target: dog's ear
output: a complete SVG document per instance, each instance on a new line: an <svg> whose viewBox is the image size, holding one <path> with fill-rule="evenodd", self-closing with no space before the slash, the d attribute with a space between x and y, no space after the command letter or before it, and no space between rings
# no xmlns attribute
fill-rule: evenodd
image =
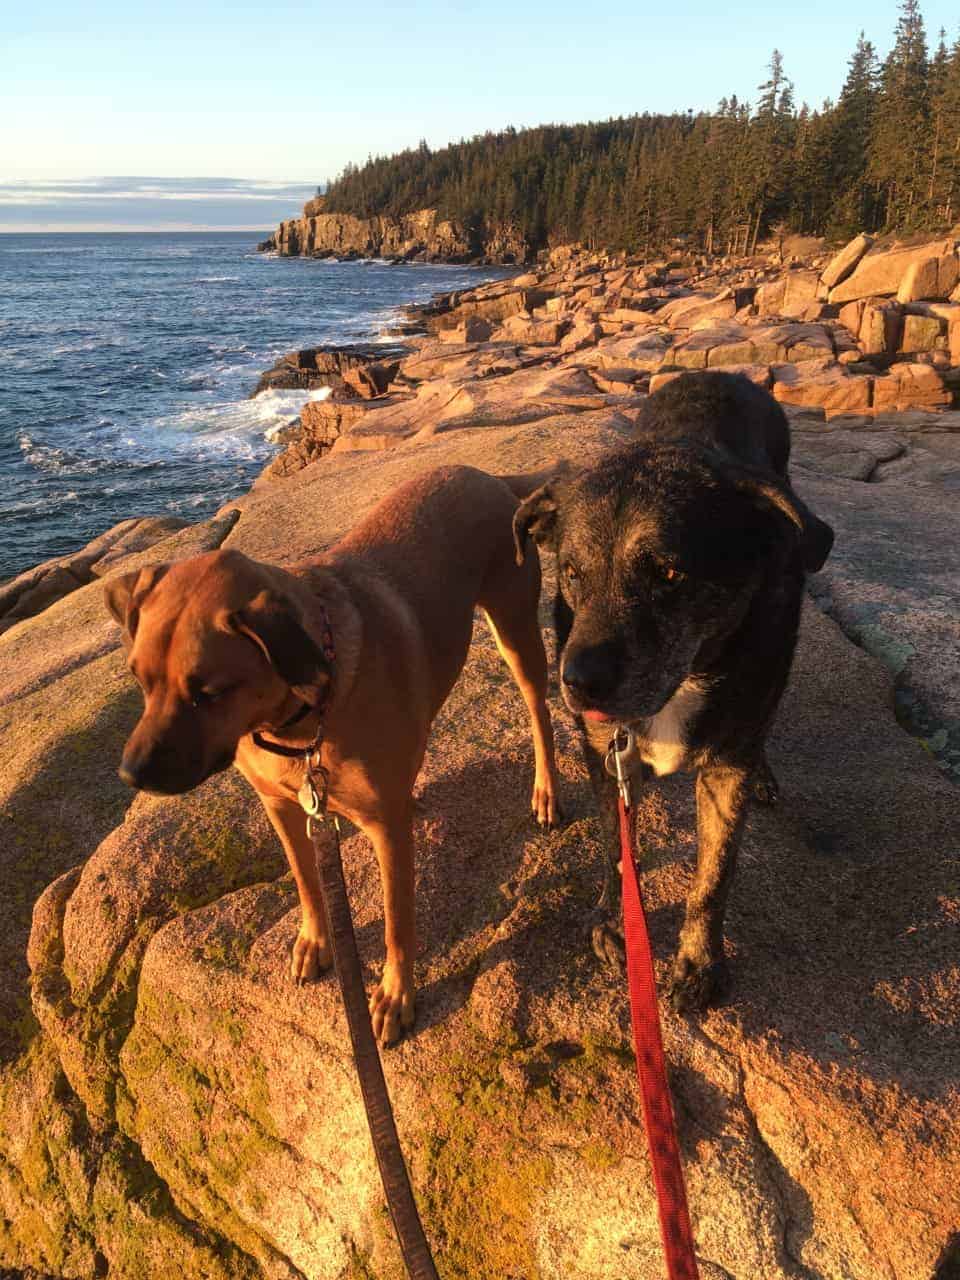
<svg viewBox="0 0 960 1280"><path fill-rule="evenodd" d="M136 635L140 611L144 600L170 568L169 564L159 564L118 576L109 580L105 587L105 599L106 607L118 623L124 628L128 640L131 644Z"/></svg>
<svg viewBox="0 0 960 1280"><path fill-rule="evenodd" d="M731 477L735 487L766 506L775 508L789 519L797 531L803 565L807 572L816 572L821 569L829 554L834 541L834 533L832 528L813 514L788 484L758 473L738 469Z"/></svg>
<svg viewBox="0 0 960 1280"><path fill-rule="evenodd" d="M524 561L527 536L532 536L537 544L551 550L555 550L561 482L560 478L553 478L535 490L518 506L513 519L513 532L517 564L522 565Z"/></svg>
<svg viewBox="0 0 960 1280"><path fill-rule="evenodd" d="M273 590L263 590L242 609L228 615L229 627L253 642L278 674L304 702L315 707L320 703L331 676L331 667L321 649L308 634L294 605Z"/></svg>

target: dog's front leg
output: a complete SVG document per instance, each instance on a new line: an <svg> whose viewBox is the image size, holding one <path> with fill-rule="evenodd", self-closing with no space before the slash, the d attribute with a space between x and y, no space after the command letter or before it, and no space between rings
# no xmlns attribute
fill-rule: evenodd
<svg viewBox="0 0 960 1280"><path fill-rule="evenodd" d="M695 880L687 896L686 912L671 981L670 995L673 1006L682 1012L703 1008L727 986L728 976L723 950L723 936L725 909L743 830L751 788L752 770L738 766L725 765L702 769L697 778L698 859Z"/></svg>
<svg viewBox="0 0 960 1280"><path fill-rule="evenodd" d="M375 1035L384 1046L393 1045L400 1037L403 1030L413 1025L415 1013L414 959L416 947L415 888L412 825L412 812L408 810L394 818L363 822L363 830L374 845L378 861L383 891L386 958L381 979L370 1000L370 1012Z"/></svg>
<svg viewBox="0 0 960 1280"><path fill-rule="evenodd" d="M303 808L295 801L261 797L265 810L280 838L296 883L301 909L301 924L291 955L291 974L297 983L315 979L332 964L332 952L329 941L329 932L322 896L319 873L313 841L307 833Z"/></svg>

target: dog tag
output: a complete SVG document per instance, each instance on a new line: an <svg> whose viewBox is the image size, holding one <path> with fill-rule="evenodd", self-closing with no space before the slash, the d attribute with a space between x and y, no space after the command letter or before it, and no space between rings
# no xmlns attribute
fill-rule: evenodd
<svg viewBox="0 0 960 1280"><path fill-rule="evenodd" d="M320 798L311 778L307 776L298 791L298 799L305 813L312 817L320 813Z"/></svg>

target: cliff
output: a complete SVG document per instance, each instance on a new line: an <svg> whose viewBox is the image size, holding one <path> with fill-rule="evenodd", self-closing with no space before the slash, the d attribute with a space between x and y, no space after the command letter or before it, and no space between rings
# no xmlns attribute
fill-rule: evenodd
<svg viewBox="0 0 960 1280"><path fill-rule="evenodd" d="M398 217L381 216L365 219L348 214L322 212L322 197L307 202L301 217L282 222L273 236L259 247L275 250L284 256L380 257L401 260L464 262L525 263L531 255L530 247L518 231L502 224L471 231L460 223L439 218L436 209L426 209Z"/></svg>
<svg viewBox="0 0 960 1280"><path fill-rule="evenodd" d="M944 301L894 302L915 262L938 259L925 288L947 289L952 247L902 260L865 259L862 274L888 318L882 351L869 351L877 326L846 328L815 293L833 273L828 262L635 263L561 254L535 274L438 300L406 353L291 356L280 374L333 389L305 412L300 436L247 494L212 520L184 528L136 527L89 551L67 594L28 618L26 588L56 587L55 565L11 595L16 621L0 637L0 959L0 1264L58 1277L118 1280L400 1280L333 979L297 989L288 980L287 953L296 929L296 894L258 802L238 777L221 774L187 797L133 796L113 772L140 703L95 578L225 545L282 564L327 547L398 483L440 463L462 462L505 474L538 469L563 456L579 464L627 438L649 385L686 367L740 367L787 398L797 489L837 530L837 545L807 604L795 669L770 747L783 801L750 817L727 925L736 986L728 1003L690 1022L665 1010L665 1034L703 1280L951 1280L960 1261L960 990L956 834L960 827L960 624L956 612L960 414L947 407L952 325ZM466 668L435 726L416 798L418 905L423 937L418 1029L384 1061L401 1134L441 1274L449 1280L655 1280L663 1273L621 981L595 966L584 937L600 874L600 836L572 727L552 696L567 825L545 834L525 825L530 750L526 713L481 622ZM660 976L666 973L691 872L696 824L689 778L652 788L642 802L643 876ZM360 835L350 834L344 851L362 958L371 976L382 956L381 898L374 856ZM920 402L905 412L876 390L889 379ZM865 409L843 414L829 398L840 382ZM547 629L556 571L546 556L542 623Z"/></svg>

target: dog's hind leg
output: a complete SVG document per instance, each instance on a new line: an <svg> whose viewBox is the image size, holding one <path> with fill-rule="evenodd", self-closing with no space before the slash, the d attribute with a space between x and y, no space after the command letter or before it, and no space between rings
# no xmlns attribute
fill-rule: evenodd
<svg viewBox="0 0 960 1280"><path fill-rule="evenodd" d="M524 699L530 717L535 757L535 778L531 804L535 819L541 826L552 827L562 816L558 799L558 785L552 724L547 703L548 667L537 615L537 602L539 594L539 569L534 586L528 565L536 559L529 556L524 567L510 566L510 581L498 590L485 590L480 602L501 656L507 665Z"/></svg>
<svg viewBox="0 0 960 1280"><path fill-rule="evenodd" d="M301 910L301 924L291 955L291 975L298 984L315 979L332 964L332 954L313 840L307 835L305 815L298 802L261 796L262 803L283 845L297 888Z"/></svg>
<svg viewBox="0 0 960 1280"><path fill-rule="evenodd" d="M730 885L743 832L753 776L751 768L737 765L721 765L701 770L697 779L698 858L695 879L687 897L686 912L670 987L670 999L679 1011L690 1011L704 1007L726 987L728 978L723 949L724 917Z"/></svg>

